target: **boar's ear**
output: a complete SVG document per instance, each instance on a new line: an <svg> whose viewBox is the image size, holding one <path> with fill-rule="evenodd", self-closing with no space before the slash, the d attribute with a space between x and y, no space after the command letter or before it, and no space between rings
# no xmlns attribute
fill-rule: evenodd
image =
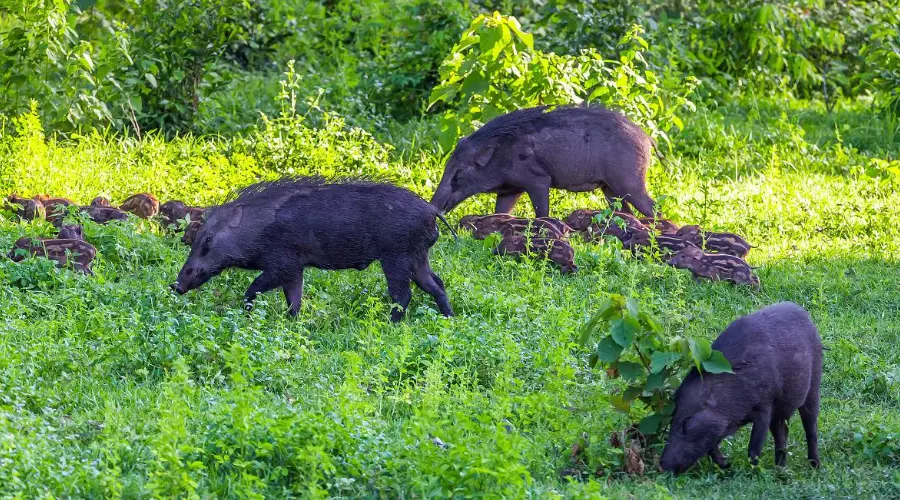
<svg viewBox="0 0 900 500"><path fill-rule="evenodd" d="M244 209L243 205L235 205L232 209L229 219L228 224L229 228L235 228L240 225L242 218Z"/></svg>
<svg viewBox="0 0 900 500"><path fill-rule="evenodd" d="M492 157L494 153L495 147L493 144L484 148L477 152L474 159L477 166L480 167L484 167L489 162Z"/></svg>

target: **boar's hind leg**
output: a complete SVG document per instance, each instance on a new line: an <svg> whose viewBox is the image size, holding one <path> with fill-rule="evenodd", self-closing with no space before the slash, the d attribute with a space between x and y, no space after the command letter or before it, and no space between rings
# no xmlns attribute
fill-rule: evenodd
<svg viewBox="0 0 900 500"><path fill-rule="evenodd" d="M653 217L655 209L656 203L644 190L636 194L629 194L625 196L625 200L641 213L648 217Z"/></svg>
<svg viewBox="0 0 900 500"><path fill-rule="evenodd" d="M775 447L775 464L778 466L785 466L787 455L786 451L787 445L787 435L788 429L786 420L780 420L776 418L773 418L770 425L770 430L773 436Z"/></svg>
<svg viewBox="0 0 900 500"><path fill-rule="evenodd" d="M387 281L388 289L390 295L395 304L399 305L401 308L393 307L391 313L391 322L399 322L403 317L410 302L412 293L410 288L411 274L411 266L407 258L402 257L391 260L385 260L381 261L383 270Z"/></svg>
<svg viewBox="0 0 900 500"><path fill-rule="evenodd" d="M632 214L632 211L628 204L622 199L617 198L615 194L611 188L607 184L602 184L601 189L610 206L610 208L614 210L618 210L625 213Z"/></svg>
<svg viewBox="0 0 900 500"><path fill-rule="evenodd" d="M440 277L433 272L426 257L423 264L416 269L413 279L419 288L432 296L435 300L441 313L445 316L455 316L447 296L444 285Z"/></svg>
<svg viewBox="0 0 900 500"><path fill-rule="evenodd" d="M289 309L289 315L293 317L297 315L301 307L303 291L303 271L301 270L298 274L296 279L288 283L283 285L283 290Z"/></svg>
<svg viewBox="0 0 900 500"><path fill-rule="evenodd" d="M495 208L495 213L501 214L509 214L523 193L523 191L502 191L497 194L497 198Z"/></svg>
<svg viewBox="0 0 900 500"><path fill-rule="evenodd" d="M808 457L811 467L818 468L820 464L817 441L817 423L819 411L819 404L818 389L817 387L815 393L810 395L805 403L799 408L799 412L804 429L807 443Z"/></svg>
<svg viewBox="0 0 900 500"><path fill-rule="evenodd" d="M245 307L249 312L253 307L253 303L258 295L274 289L282 284L278 276L274 273L263 271L251 284L245 294Z"/></svg>

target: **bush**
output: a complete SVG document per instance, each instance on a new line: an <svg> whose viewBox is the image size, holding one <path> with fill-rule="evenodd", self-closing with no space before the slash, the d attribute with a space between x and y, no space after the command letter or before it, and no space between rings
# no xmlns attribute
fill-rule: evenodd
<svg viewBox="0 0 900 500"><path fill-rule="evenodd" d="M650 131L651 135L668 139L666 132L674 126L681 128L683 124L676 114L683 109L694 109L688 98L697 81L690 78L673 89L664 88L660 79L648 66L643 56L648 44L640 37L641 29L635 26L620 42L623 48L618 61L606 60L594 50L585 50L576 56L562 56L535 50L533 35L522 31L517 19L495 13L490 16L482 15L476 18L441 66L441 84L433 90L430 100L432 106L441 101L452 108L443 115L440 126L440 144L446 151L453 147L458 138L497 116L517 109L539 105L557 105L595 101L621 109L632 119Z"/></svg>
<svg viewBox="0 0 900 500"><path fill-rule="evenodd" d="M585 326L580 341L583 346L590 337L598 333L609 332L598 343L595 351L590 355L589 363L592 368L599 364L610 378L624 380L628 385L622 392L617 389L607 397L611 405L637 423L638 430L645 435L657 435L667 428L675 409L674 393L681 380L691 367L711 373L731 372L731 365L721 352L712 350L708 341L701 339L689 339L681 337L667 338L659 322L642 310L636 300L613 294Z"/></svg>

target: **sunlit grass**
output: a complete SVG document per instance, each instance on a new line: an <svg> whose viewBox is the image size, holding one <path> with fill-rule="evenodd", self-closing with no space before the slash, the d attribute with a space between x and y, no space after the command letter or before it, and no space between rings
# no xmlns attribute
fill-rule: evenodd
<svg viewBox="0 0 900 500"><path fill-rule="evenodd" d="M488 246L465 235L456 242L444 232L431 254L434 269L444 280L457 317L442 319L429 295L415 289L408 319L390 325L386 285L377 263L364 271L307 271L303 309L296 321L286 318L283 297L273 292L262 297L249 316L239 306L253 274L233 269L185 297L168 290L188 251L148 222L85 227L100 254L93 278L52 270L38 262L0 262L0 463L0 493L26 496L142 496L192 491L217 496L279 495L416 496L493 493L510 497L602 494L651 498L667 491L682 497L889 497L900 489L896 448L900 433L900 198L897 180L885 172L865 171L871 158L896 160L897 140L856 153L827 139L828 120L799 120L821 144L807 143L789 122L750 122L730 132L718 114L709 114L684 134L684 146L650 173L651 190L675 220L742 234L755 246L748 258L762 279L761 291L691 279L689 274L658 263L638 260L610 244L575 243L579 273L565 277L547 263L493 258ZM605 439L628 423L604 401L610 387L602 373L587 370L585 353L572 343L585 319L609 292L635 297L661 320L669 333L712 338L737 316L781 300L794 300L810 310L827 345L821 426L822 471L808 468L799 420L792 421L789 467L774 471L770 440L759 470L746 462L747 430L725 443L734 468L724 473L705 462L677 480L648 470L651 480L617 476L618 457ZM84 203L101 192L119 200L140 189L207 204L255 175L266 158L202 139L128 141L97 137L70 144L6 142L17 179L3 180L20 189L69 196ZM405 184L427 197L441 174L437 159L427 155L417 165L406 156L392 164ZM590 435L589 466L603 475L587 483L567 483L558 473L568 466L569 446L583 433ZM53 234L48 224L20 224L5 216L0 223L0 249L24 234ZM561 217L574 207L602 206L602 196L554 193L553 214ZM451 215L488 211L494 200L484 195L465 204ZM298 153L330 162L335 153ZM530 213L526 197L517 210Z"/></svg>

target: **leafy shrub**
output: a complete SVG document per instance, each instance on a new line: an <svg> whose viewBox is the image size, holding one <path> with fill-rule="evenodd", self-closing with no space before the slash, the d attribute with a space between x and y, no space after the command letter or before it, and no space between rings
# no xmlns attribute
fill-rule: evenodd
<svg viewBox="0 0 900 500"><path fill-rule="evenodd" d="M556 105L597 101L610 106L621 108L628 116L648 129L652 135L668 139L666 131L683 125L675 113L684 108L692 109L692 104L687 98L694 88L696 80L690 79L673 91L663 88L658 76L648 68L642 54L648 45L640 36L640 27L634 27L620 43L626 47L618 61L605 60L595 50L583 50L578 56L562 56L535 50L533 35L522 31L517 19L495 13L491 16L483 15L476 18L441 66L441 84L434 89L430 98L430 105L445 101L452 109L443 114L440 126L440 145L448 151L459 137L497 116L517 109L539 105Z"/></svg>
<svg viewBox="0 0 900 500"><path fill-rule="evenodd" d="M614 293L583 327L580 342L583 346L591 336L600 333L607 333L598 343L595 351L590 355L589 363L592 368L599 364L610 378L623 380L628 385L621 393L617 392L609 395L608 400L612 406L635 422L639 419L638 428L645 436L658 434L667 427L674 411L674 392L686 372L692 367L710 373L731 373L731 366L721 352L712 350L708 341L701 339L667 338L660 324L645 311L641 310L637 301Z"/></svg>
<svg viewBox="0 0 900 500"><path fill-rule="evenodd" d="M900 2L887 2L892 7L884 10L877 22L873 22L870 29L871 37L862 52L866 59L868 72L863 77L865 83L879 92L879 99L882 105L896 115L900 115Z"/></svg>
<svg viewBox="0 0 900 500"><path fill-rule="evenodd" d="M71 0L38 0L24 2L13 0L4 2L0 12L0 81L4 81L4 90L0 94L0 112L12 116L29 110L31 99L41 99L43 119L56 130L66 131L94 123L103 124L112 122L114 111L107 103L113 88L121 85L118 79L118 72L127 58L127 42L114 30L109 43L95 45L79 36L78 30L90 22L90 17L77 15L70 17L70 11L81 13Z"/></svg>

